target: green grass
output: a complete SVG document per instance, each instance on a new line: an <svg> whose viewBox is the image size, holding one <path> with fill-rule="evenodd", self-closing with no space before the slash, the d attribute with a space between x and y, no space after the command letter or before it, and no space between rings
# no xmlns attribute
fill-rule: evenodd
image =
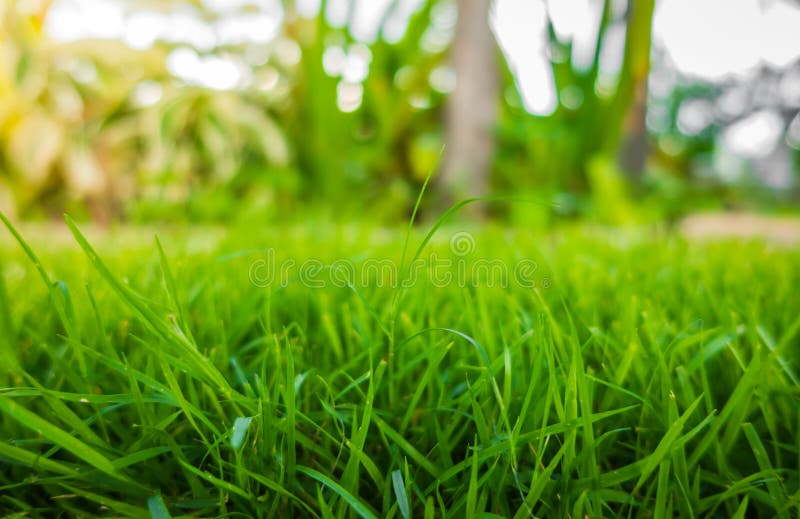
<svg viewBox="0 0 800 519"><path fill-rule="evenodd" d="M799 515L800 424L800 251L753 242L688 243L664 231L612 234L577 228L546 234L489 227L473 231L475 251L454 257L448 239L464 229L444 226L425 244L426 233L415 231L405 244L405 231L309 224L288 229L166 232L159 239L85 237L73 226L74 242L43 234L0 238L0 511L27 516L120 516L161 518L173 516L452 517L795 517ZM394 288L378 273L361 282L312 289L292 272L287 287L254 285L250 274L270 247L278 260L317 258L325 265L350 258L358 268L371 258L390 259L408 269L415 254L473 262L484 257L513 265L527 258L539 265L529 278L537 286L435 283L424 276L409 288Z"/></svg>

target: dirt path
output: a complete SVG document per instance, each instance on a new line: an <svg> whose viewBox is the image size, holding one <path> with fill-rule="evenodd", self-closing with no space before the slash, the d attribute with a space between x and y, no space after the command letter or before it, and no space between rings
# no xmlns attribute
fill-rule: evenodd
<svg viewBox="0 0 800 519"><path fill-rule="evenodd" d="M722 238L763 239L782 244L791 245L800 244L800 217L767 216L750 213L704 213L689 216L683 220L680 226L681 231L686 237L694 239Z"/></svg>

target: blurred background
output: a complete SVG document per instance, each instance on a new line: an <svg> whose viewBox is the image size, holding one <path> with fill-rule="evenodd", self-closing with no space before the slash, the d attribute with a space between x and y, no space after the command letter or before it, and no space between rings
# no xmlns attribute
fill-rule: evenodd
<svg viewBox="0 0 800 519"><path fill-rule="evenodd" d="M756 211L788 214L800 204L800 1L781 0L0 0L0 210L21 219L58 219L63 212L98 223L179 221L212 223L298 217L312 213L339 218L365 218L384 223L406 221L426 174L436 166L431 212L467 196L529 195L546 204L493 204L486 211L507 221L543 224L583 217L604 223L674 220L699 211Z"/></svg>

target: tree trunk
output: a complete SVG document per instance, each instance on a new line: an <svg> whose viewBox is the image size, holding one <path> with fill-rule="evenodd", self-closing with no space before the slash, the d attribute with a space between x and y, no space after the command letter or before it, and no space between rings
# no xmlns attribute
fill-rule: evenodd
<svg viewBox="0 0 800 519"><path fill-rule="evenodd" d="M650 59L652 24L655 0L637 0L629 2L623 66L620 75L616 96L612 107L610 127L608 133L607 148L611 153L616 152L619 166L633 181L638 182L644 169L647 150L647 137L645 120L647 96L647 85L650 67Z"/></svg>
<svg viewBox="0 0 800 519"><path fill-rule="evenodd" d="M647 78L637 80L634 90L633 101L625 117L618 154L618 163L622 171L634 182L638 182L645 167L647 151L646 109L647 93Z"/></svg>
<svg viewBox="0 0 800 519"><path fill-rule="evenodd" d="M442 205L448 205L461 199L486 195L489 185L489 173L495 145L494 138L494 126L496 122L499 85L496 42L489 26L489 11L492 0L458 0L458 19L451 51L451 59L457 79L456 87L449 100L446 113L446 146L443 171L439 179ZM468 210L474 217L481 213L480 207L473 205L473 210Z"/></svg>

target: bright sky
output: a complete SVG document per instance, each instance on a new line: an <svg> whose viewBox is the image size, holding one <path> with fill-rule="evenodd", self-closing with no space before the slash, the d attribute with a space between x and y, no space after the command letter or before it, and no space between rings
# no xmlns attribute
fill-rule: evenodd
<svg viewBox="0 0 800 519"><path fill-rule="evenodd" d="M743 75L761 63L782 66L800 56L800 9L786 0L659 0L654 21L654 39L664 48L678 70L708 80L719 80L731 75ZM209 8L225 16L213 25L202 21L195 10L187 6L165 13L146 11L126 13L124 3L105 0L56 0L47 21L47 30L55 39L65 41L88 37L121 38L134 48L146 48L159 39L190 45L199 51L210 50L216 43L269 42L277 35L282 9L277 0L204 0ZM596 0L496 0L492 17L493 28L517 78L527 110L536 114L548 114L555 108L556 100L550 68L545 57L545 19L548 6L558 35L573 40L573 60L577 65L590 63L601 2ZM236 65L217 58L203 58L184 48L171 61L171 70L181 77L216 88L228 88L235 85L240 75L234 70ZM357 38L371 42L377 35L377 21L391 0L356 0L356 7L353 31ZM603 69L613 72L620 65L624 26L611 28L612 36L602 53ZM388 38L401 37L407 17L420 5L421 0L402 0L397 15L388 20ZM327 14L333 22L343 23L349 0L329 0ZM319 9L320 0L298 0L298 9L302 14L311 15ZM236 10L246 4L259 6L259 12L242 14ZM626 0L614 0L614 10L622 12ZM220 78L226 72L229 79Z"/></svg>

